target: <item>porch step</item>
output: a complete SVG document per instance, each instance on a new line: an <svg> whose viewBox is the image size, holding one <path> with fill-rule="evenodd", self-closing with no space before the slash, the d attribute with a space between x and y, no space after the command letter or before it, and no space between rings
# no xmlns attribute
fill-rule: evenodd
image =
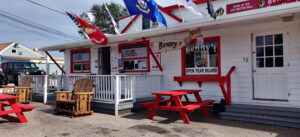
<svg viewBox="0 0 300 137"><path fill-rule="evenodd" d="M94 112L109 114L114 115L115 111L113 110L115 110L115 106L113 102L108 102L96 101L92 101L92 102L91 106ZM120 102L119 106L118 107L118 111L121 112L125 112L123 111L129 109L133 108L133 102L131 101L128 101L124 102Z"/></svg>
<svg viewBox="0 0 300 137"><path fill-rule="evenodd" d="M35 93L31 93L31 98L32 96L31 100L34 102L39 102L43 103L44 99L43 101L44 95L43 94ZM55 104L56 98L55 94L53 93L48 93L47 96L47 104Z"/></svg>
<svg viewBox="0 0 300 137"><path fill-rule="evenodd" d="M247 105L235 104L230 106L226 106L226 111L221 113L220 114L221 119L228 120L233 120L250 122L264 124L279 126L291 127L296 128L300 128L300 109L295 108L281 107L265 106L251 105Z"/></svg>
<svg viewBox="0 0 300 137"><path fill-rule="evenodd" d="M273 116L288 117L295 118L299 118L300 120L300 108L294 108L282 107L266 106L252 105L248 105L234 104L230 106L226 106L226 112L233 112L244 113L257 114Z"/></svg>

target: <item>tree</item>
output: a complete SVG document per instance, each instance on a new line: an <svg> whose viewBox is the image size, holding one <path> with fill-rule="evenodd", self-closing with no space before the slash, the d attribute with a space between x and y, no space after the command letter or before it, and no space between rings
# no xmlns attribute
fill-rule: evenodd
<svg viewBox="0 0 300 137"><path fill-rule="evenodd" d="M90 11L95 17L95 21L94 25L98 28L104 33L111 34L115 34L114 28L110 18L106 9L105 10L105 6L103 4L101 5L93 5L93 6ZM112 2L113 3L108 3L106 4L111 13L115 20L121 17L128 15L126 8L125 8L119 4L114 3ZM79 32L82 36L82 31L80 31Z"/></svg>

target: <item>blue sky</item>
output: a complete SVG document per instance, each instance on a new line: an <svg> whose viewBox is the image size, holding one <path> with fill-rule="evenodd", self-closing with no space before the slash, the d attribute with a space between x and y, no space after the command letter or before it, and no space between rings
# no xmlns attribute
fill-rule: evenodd
<svg viewBox="0 0 300 137"><path fill-rule="evenodd" d="M77 27L68 16L63 15L49 10L38 6L31 3L26 0L1 0L0 9L4 11L12 14L43 25L80 38L80 35L77 33L78 29ZM17 23L1 16L0 17L0 43L5 43L14 41L31 49L36 48L58 44L71 42L74 41L56 36L33 29ZM79 15L84 12L88 11L94 4L101 4L103 0L31 0L33 1L60 11L64 10L68 11L72 11ZM156 0L157 3L163 6L173 5L177 0ZM122 0L104 0L107 2L115 2L124 5ZM54 56L59 57L63 57L63 54L53 53Z"/></svg>

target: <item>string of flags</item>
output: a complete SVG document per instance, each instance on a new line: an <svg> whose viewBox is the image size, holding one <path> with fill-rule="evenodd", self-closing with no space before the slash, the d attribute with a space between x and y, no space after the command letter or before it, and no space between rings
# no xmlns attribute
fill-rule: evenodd
<svg viewBox="0 0 300 137"><path fill-rule="evenodd" d="M155 1L153 0L123 0L124 3L129 14L129 16L141 14L145 17L149 19L154 22L158 21L162 24L167 28L167 23L164 17L160 11ZM107 43L107 37L96 27L92 24L79 17L75 14L72 12L66 12L66 13L74 22L78 27L83 29L85 33L86 33L93 43L101 45L106 45ZM179 4L183 5L184 7L197 15L204 17L208 15L200 9L193 1L194 0L177 0L179 8L180 8ZM212 3L211 0L207 0L207 9L208 13L211 17L215 19L220 15L224 14L224 9L220 8L216 11L215 11ZM113 25L115 31L118 36L120 34L118 26L109 10L104 1L105 0L102 0L102 1L109 16ZM182 18L184 18L183 16L182 14Z"/></svg>
<svg viewBox="0 0 300 137"><path fill-rule="evenodd" d="M167 23L164 17L158 9L158 7L154 0L124 0L124 2L130 15L130 16L135 15L141 14L145 17L153 21L154 22L158 21L164 25L166 27L167 27Z"/></svg>

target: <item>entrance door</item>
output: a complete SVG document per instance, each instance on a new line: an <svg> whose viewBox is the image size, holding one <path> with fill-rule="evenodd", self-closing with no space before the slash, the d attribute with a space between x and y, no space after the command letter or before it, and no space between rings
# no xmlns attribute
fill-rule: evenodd
<svg viewBox="0 0 300 137"><path fill-rule="evenodd" d="M101 47L103 48L99 48L99 59L98 57L99 63L99 74L104 75L110 75L111 73L110 58L110 47Z"/></svg>
<svg viewBox="0 0 300 137"><path fill-rule="evenodd" d="M254 52L253 57L253 68L254 90L254 99L282 100L288 100L288 89L287 66L287 57L288 45L285 41L285 35L282 33L273 33L269 34L258 34L254 35L253 48Z"/></svg>

